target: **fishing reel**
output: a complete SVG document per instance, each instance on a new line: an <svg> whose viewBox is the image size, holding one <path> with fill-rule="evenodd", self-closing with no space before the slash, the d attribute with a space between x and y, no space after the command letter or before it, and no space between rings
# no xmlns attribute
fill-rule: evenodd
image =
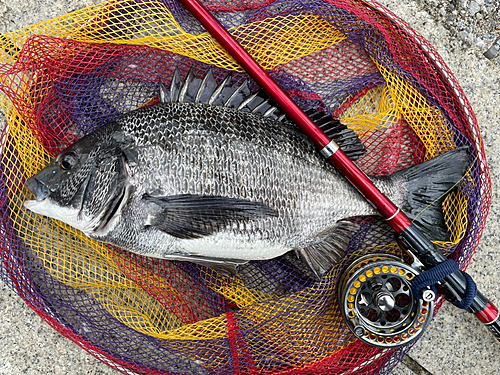
<svg viewBox="0 0 500 375"><path fill-rule="evenodd" d="M338 291L341 310L349 328L360 340L370 345L382 348L393 348L404 345L414 341L420 337L432 318L434 309L434 293L428 289L424 294L425 301L414 295L411 289L412 280L421 273L413 265L421 269L418 261L411 266L405 263L398 257L386 254L371 254L359 258L348 267L341 277Z"/></svg>

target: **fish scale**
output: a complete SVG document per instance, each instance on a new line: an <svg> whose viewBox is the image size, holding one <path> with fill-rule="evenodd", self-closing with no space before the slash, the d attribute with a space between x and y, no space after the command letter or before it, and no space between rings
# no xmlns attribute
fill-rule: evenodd
<svg viewBox="0 0 500 375"><path fill-rule="evenodd" d="M153 156L146 151L133 172L138 185L148 186L147 176L159 166L165 169L163 176L173 175L179 177L161 182L168 195L192 194L207 195L207 181L201 181L198 189L190 186L186 172L193 169L192 160L204 160L209 147L216 167L210 164L198 165L195 173L199 176L213 172L217 185L209 189L213 195L264 202L279 212L278 219L261 220L259 228L264 238L277 238L277 227L286 236L293 237L276 240L284 243L288 249L294 248L299 237L301 246L316 239L316 235L335 225L338 220L348 217L336 215L335 209L342 214L349 212L351 216L375 214L375 210L356 194L347 181L340 177L335 169L329 166L315 153L310 152L312 146L297 132L294 143L282 133L277 135L273 132L259 132L263 137L245 137L256 124L248 120L251 114L241 114L232 109L222 111L218 108L197 104L165 104L154 107L157 117L183 119L173 122L156 122L157 127L152 131L163 134L155 143L162 143ZM137 146L155 144L150 137L146 142L141 133L143 128L140 116L135 116L132 122L126 116L120 120L124 132L135 137ZM211 122L196 122L193 118L216 118L217 127ZM258 155L260 160L254 164L256 169L245 168L253 161L251 155ZM242 194L240 179L244 179L245 190L251 193L247 196ZM239 228L232 230L236 236L242 235ZM272 124L262 124L263 128L273 128ZM212 139L208 146L203 140L207 138ZM300 229L290 228L296 222ZM343 193L339 204L339 192ZM336 201L330 198L337 194ZM188 118L186 108L191 111ZM165 166L175 166L175 170ZM162 141L170 143L163 146Z"/></svg>

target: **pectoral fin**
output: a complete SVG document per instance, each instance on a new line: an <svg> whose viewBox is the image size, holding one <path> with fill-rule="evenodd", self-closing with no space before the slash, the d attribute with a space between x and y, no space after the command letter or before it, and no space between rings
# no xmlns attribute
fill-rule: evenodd
<svg viewBox="0 0 500 375"><path fill-rule="evenodd" d="M297 249L296 252L309 266L318 278L320 278L336 264L340 262L352 236L359 230L359 225L348 221L339 221L335 227L330 231L323 241L305 248Z"/></svg>
<svg viewBox="0 0 500 375"><path fill-rule="evenodd" d="M204 236L210 235L220 230L229 224L243 222L269 216L277 216L277 211L262 203L239 199L230 198L218 196L204 196L198 195L184 194L182 195L163 197L154 197L146 195L142 198L148 202L152 202L162 208L162 212L148 219L148 224L162 231L178 238L187 239L200 238Z"/></svg>

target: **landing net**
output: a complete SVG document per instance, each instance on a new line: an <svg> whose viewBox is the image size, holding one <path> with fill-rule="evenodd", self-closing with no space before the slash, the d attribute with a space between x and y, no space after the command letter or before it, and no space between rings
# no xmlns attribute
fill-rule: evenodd
<svg viewBox="0 0 500 375"><path fill-rule="evenodd" d="M113 368L126 373L149 374L388 374L410 347L387 351L358 342L345 325L336 296L339 277L348 264L361 255L374 252L400 254L390 227L376 217L354 218L363 228L351 241L344 260L318 282L294 255L288 254L272 260L251 262L240 268L238 276L231 279L189 262L173 262L146 258L91 240L69 226L24 210L23 201L32 198L24 183L65 147L123 113L155 101L160 81L169 84L176 65L183 77L192 65L199 77L211 67L219 81L231 70L236 82L242 82L247 76L177 1L114 0L0 36L0 96L7 123L1 139L0 183L1 277L25 302L55 329ZM431 45L404 22L372 0L284 0L236 1L210 0L205 5L303 109L322 107L357 132L369 151L357 164L369 175L384 175L422 162L457 147L467 145L471 151L469 171L459 188L448 196L442 208L451 234L449 241L437 243L438 248L466 269L478 244L490 204L491 185L482 142L474 114L455 77Z"/></svg>

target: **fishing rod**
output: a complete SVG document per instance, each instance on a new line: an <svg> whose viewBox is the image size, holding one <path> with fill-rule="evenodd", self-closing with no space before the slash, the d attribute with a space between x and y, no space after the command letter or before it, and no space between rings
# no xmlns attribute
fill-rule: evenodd
<svg viewBox="0 0 500 375"><path fill-rule="evenodd" d="M405 213L386 197L373 183L352 161L298 106L243 48L208 10L197 0L179 0L234 59L256 82L286 114L309 138L320 151L323 156L340 171L361 194L372 204L397 233L398 244L411 254L416 255L417 260L427 270L435 270L450 262L437 250L432 242L418 230ZM458 270L458 265L452 261L455 265L455 270L442 278L433 281L438 286L438 290L449 301L460 307L465 308L472 313L492 332L496 339L500 341L500 329L499 312L495 305L476 289L473 280L467 275ZM431 291L427 290L421 298L428 301L435 297ZM361 327L350 327L358 337L362 336ZM385 295L378 299L382 303L391 302L390 296ZM410 272L401 269L397 272ZM384 306L380 305L385 312Z"/></svg>

